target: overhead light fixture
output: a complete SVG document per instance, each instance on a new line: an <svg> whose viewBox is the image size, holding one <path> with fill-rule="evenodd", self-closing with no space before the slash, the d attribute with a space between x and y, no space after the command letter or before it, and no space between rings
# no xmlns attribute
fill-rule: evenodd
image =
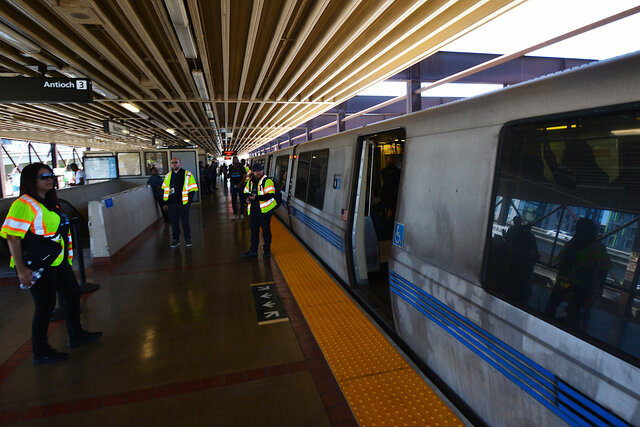
<svg viewBox="0 0 640 427"><path fill-rule="evenodd" d="M186 9L185 8L183 0L165 0L165 4L183 52L186 58L194 59L197 58L197 50L190 26Z"/></svg>
<svg viewBox="0 0 640 427"><path fill-rule="evenodd" d="M92 82L92 87L93 91L99 94L108 99L116 99L119 97L106 89L100 86L94 82Z"/></svg>
<svg viewBox="0 0 640 427"><path fill-rule="evenodd" d="M140 109L134 105L128 102L119 103L121 104L119 105L131 112L136 114L140 112Z"/></svg>
<svg viewBox="0 0 640 427"><path fill-rule="evenodd" d="M188 139L184 139L182 140L186 143L189 143L191 141Z"/></svg>
<svg viewBox="0 0 640 427"><path fill-rule="evenodd" d="M204 100L209 100L209 97L203 72L200 70L192 70L192 76L197 89L201 99Z"/></svg>
<svg viewBox="0 0 640 427"><path fill-rule="evenodd" d="M611 134L618 136L633 135L639 135L640 133L640 128L634 128L630 129L626 129L616 130L611 131Z"/></svg>
<svg viewBox="0 0 640 427"><path fill-rule="evenodd" d="M214 117L211 104L206 103L205 106L206 113L209 119L213 119Z"/></svg>
<svg viewBox="0 0 640 427"><path fill-rule="evenodd" d="M24 53L38 53L41 51L40 47L35 44L9 27L4 24L0 23L0 37L8 43Z"/></svg>
<svg viewBox="0 0 640 427"><path fill-rule="evenodd" d="M176 133L175 129L170 128L166 128L168 129L166 129L164 130L172 135L175 135Z"/></svg>

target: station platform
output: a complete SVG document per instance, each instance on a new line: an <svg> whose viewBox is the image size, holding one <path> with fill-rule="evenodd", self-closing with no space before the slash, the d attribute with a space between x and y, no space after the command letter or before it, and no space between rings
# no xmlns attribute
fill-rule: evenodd
<svg viewBox="0 0 640 427"><path fill-rule="evenodd" d="M250 234L247 220L231 222L230 194L219 187L214 195L204 195L202 204L191 207L193 248L170 249L170 226L158 223L119 259L107 266L92 266L88 272L90 281L103 285L99 291L82 296L82 321L86 329L104 331L104 337L93 345L67 350L64 322L51 322L49 340L53 347L72 355L66 362L40 367L31 364L30 324L33 311L32 296L16 287L0 287L0 424L50 425L346 425L468 425L459 412L443 397L276 218L272 219L272 259L244 259L239 255L248 249ZM266 305L287 313L259 311L264 296Z"/></svg>

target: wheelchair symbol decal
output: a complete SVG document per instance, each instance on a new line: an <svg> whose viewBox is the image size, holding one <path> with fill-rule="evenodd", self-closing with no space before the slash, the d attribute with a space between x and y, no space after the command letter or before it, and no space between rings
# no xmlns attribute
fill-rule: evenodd
<svg viewBox="0 0 640 427"><path fill-rule="evenodd" d="M404 237L404 224L398 223L396 222L394 227L393 240L393 245L401 248L403 247Z"/></svg>

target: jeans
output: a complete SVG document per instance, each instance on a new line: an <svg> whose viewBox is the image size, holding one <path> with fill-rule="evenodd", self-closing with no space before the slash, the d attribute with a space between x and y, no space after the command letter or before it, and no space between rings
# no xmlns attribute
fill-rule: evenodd
<svg viewBox="0 0 640 427"><path fill-rule="evenodd" d="M235 186L236 185L231 184L231 190L232 206L234 215L244 215L246 210L246 197L244 193L244 188L241 184L240 189ZM237 206L236 195L240 200L240 212L238 212Z"/></svg>
<svg viewBox="0 0 640 427"><path fill-rule="evenodd" d="M251 245L250 252L257 252L259 243L259 231L262 227L263 243L263 250L265 254L270 252L271 235L270 224L272 214L272 210L266 213L257 212L253 212L249 215L249 219L251 234Z"/></svg>
<svg viewBox="0 0 640 427"><path fill-rule="evenodd" d="M171 223L172 233L173 240L179 240L180 234L180 228L179 224L182 223L182 228L185 240L191 240L191 234L189 212L189 206L180 204L168 204L168 212Z"/></svg>
<svg viewBox="0 0 640 427"><path fill-rule="evenodd" d="M65 315L65 320L69 338L77 337L82 331L80 323L80 300L81 292L75 275L65 259L60 266L50 267L43 272L42 277L29 289L36 305L32 325L32 347L34 356L40 356L49 348L47 336L48 326L52 312L56 304L56 292L59 292Z"/></svg>

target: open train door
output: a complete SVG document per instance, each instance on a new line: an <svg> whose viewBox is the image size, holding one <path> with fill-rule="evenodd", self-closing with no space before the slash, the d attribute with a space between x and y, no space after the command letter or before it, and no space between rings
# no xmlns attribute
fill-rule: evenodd
<svg viewBox="0 0 640 427"><path fill-rule="evenodd" d="M391 324L392 320L388 274L388 261L392 242L393 228L397 204L402 164L402 156L405 139L405 129L398 129L360 137L358 155L356 159L356 164L354 169L357 173L354 183L354 197L352 205L351 233L348 246L352 281L355 290L377 311Z"/></svg>

